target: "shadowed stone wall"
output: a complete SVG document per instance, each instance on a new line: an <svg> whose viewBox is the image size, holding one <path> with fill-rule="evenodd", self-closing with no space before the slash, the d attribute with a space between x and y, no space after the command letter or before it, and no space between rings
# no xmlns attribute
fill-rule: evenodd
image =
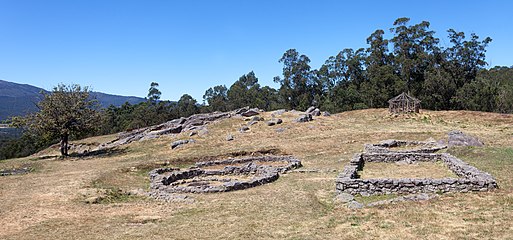
<svg viewBox="0 0 513 240"><path fill-rule="evenodd" d="M336 189L337 193L348 193L354 195L358 194L365 195L394 194L428 193L439 192L456 192L487 191L498 187L494 178L489 174L480 170L449 154L445 153L440 154L428 153L360 153L354 155L350 162L336 180ZM360 179L356 171L363 170L365 162L377 162L392 163L402 161L407 163L422 162L432 162L441 161L460 178L443 178L439 179L427 178L408 178L392 179L388 178L370 179Z"/></svg>

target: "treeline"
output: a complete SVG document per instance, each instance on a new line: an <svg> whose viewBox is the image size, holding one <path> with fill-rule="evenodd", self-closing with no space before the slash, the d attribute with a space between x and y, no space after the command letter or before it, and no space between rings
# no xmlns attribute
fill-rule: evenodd
<svg viewBox="0 0 513 240"><path fill-rule="evenodd" d="M435 37L435 32L429 29L430 23L425 21L411 26L408 18L401 18L396 20L390 30L392 35L390 39L385 38L385 30L377 30L366 39L368 47L357 49L344 49L336 55L329 57L319 69L311 69L309 56L300 54L297 50L291 49L285 52L279 62L284 64L282 76L273 78L279 85L278 89L267 88L259 95L250 90L252 85L245 83L244 79L249 75L256 79L253 72L242 77L227 91L225 86L216 86L206 91L204 98L211 109L220 110L237 106L241 95L253 100L255 106L262 102L267 102L262 107L268 110L278 107L304 109L314 104L324 110L335 112L357 109L387 107L387 100L403 92L407 92L421 100L423 108L435 110L472 110L509 113L513 112L512 102L513 98L511 68L497 67L490 70L484 69L487 65L485 58L486 48L492 40L488 37L482 40L475 34L470 35L450 29L448 31L449 47L441 46L439 39ZM249 95L230 93L237 92L240 88Z"/></svg>
<svg viewBox="0 0 513 240"><path fill-rule="evenodd" d="M431 23L424 21L417 24L410 24L408 18L398 18L390 29L391 39L385 38L385 30L378 29L366 39L367 47L356 49L344 49L337 54L328 58L319 69L312 69L309 57L293 49L288 49L278 61L283 64L283 74L273 79L279 86L278 90L268 86L261 86L256 75L253 71L243 75L229 87L222 85L213 86L205 91L202 104L187 94L183 95L178 102L161 101L157 83L152 83L148 96L148 101L137 105L126 104L120 107L112 106L105 110L101 134L112 133L151 125L201 112L226 111L248 106L269 110L282 108L304 110L312 105L333 113L358 109L387 107L389 99L403 92L407 92L421 100L422 108L434 110L470 110L509 113L513 113L513 69L508 67L497 67L487 70L485 56L487 46L492 40L488 37L482 40L475 34L470 35L450 29L448 31L449 46L442 46L434 31L429 29Z"/></svg>
<svg viewBox="0 0 513 240"><path fill-rule="evenodd" d="M387 107L387 100L403 92L407 92L421 100L422 108L434 110L470 110L509 113L513 113L513 67L495 67L487 70L486 49L492 39L488 37L481 40L476 34L467 35L452 29L448 30L449 46L442 46L434 31L429 29L430 23L426 21L411 25L408 18L398 18L390 29L391 38L385 38L385 31L380 29L373 32L366 40L367 48L351 49L344 49L337 54L328 58L318 69L311 68L309 57L293 49L288 49L278 61L283 64L282 75L272 79L279 85L277 89L267 86L261 86L255 73L251 71L243 75L229 87L222 85L214 86L206 90L201 103L186 93L177 102L160 100L161 93L158 88L158 83L153 82L150 86L146 102L134 105L127 103L119 107L111 106L101 111L97 128L89 135L98 135L114 133L148 126L198 113L217 111L227 111L247 106L256 107L269 111L282 108L304 110L312 105L333 113L350 110L358 109ZM56 142L56 140L40 139L35 136L24 135L21 139L5 142L0 148L0 159L23 156Z"/></svg>

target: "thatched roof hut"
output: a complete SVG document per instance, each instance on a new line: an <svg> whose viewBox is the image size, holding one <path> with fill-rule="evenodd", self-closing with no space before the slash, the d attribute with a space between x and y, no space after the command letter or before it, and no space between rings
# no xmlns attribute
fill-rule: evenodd
<svg viewBox="0 0 513 240"><path fill-rule="evenodd" d="M389 111L392 113L408 113L412 112L419 113L420 107L420 102L421 101L416 98L412 97L407 94L403 92L399 95L393 98L388 101L389 105Z"/></svg>

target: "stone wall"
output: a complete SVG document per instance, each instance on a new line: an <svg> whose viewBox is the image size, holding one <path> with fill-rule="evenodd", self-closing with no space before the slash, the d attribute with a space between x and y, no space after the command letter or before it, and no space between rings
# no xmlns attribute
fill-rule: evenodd
<svg viewBox="0 0 513 240"><path fill-rule="evenodd" d="M443 149L447 148L447 146L433 141L425 141L427 142L419 141L415 141L399 140L392 139L386 140L381 142L377 144L364 144L364 152L369 153L429 153L433 153ZM411 147L411 149L393 149L398 147Z"/></svg>
<svg viewBox="0 0 513 240"><path fill-rule="evenodd" d="M280 173L284 173L292 169L301 167L301 162L293 156L271 156L267 155L254 157L229 159L203 162L198 162L195 167L185 170L181 170L174 168L160 168L153 170L149 173L151 182L150 185L151 190L150 195L160 198L167 193L171 194L176 193L201 193L224 192L244 189L272 182L278 179ZM240 176L245 175L250 177L243 181L224 177L219 177L227 175L234 176ZM204 167L220 165L225 166L221 169L203 169ZM272 164L266 165L265 162L283 162L283 165ZM212 182L217 182L217 184L208 184Z"/></svg>
<svg viewBox="0 0 513 240"><path fill-rule="evenodd" d="M337 193L348 193L354 195L358 194L365 195L394 194L428 193L439 192L456 192L487 191L498 187L494 178L489 174L480 170L449 154L411 153L359 153L354 155L350 162L336 179L336 189ZM376 162L393 163L398 161L409 162L431 161L432 162L441 161L460 178L443 178L439 179L427 178L409 178L391 179L387 178L371 179L360 179L357 172L364 169L365 162Z"/></svg>

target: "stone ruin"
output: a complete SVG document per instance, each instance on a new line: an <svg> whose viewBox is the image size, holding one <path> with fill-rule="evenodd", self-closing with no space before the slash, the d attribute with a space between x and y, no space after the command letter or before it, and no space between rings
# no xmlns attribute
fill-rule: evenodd
<svg viewBox="0 0 513 240"><path fill-rule="evenodd" d="M337 194L348 194L355 195L359 194L365 196L371 195L392 194L440 193L452 192L488 191L498 187L495 179L488 173L482 171L447 153L430 153L435 147L420 149L416 152L412 151L394 152L386 149L386 144L380 144L376 145L366 145L364 153L359 153L354 155L350 162L339 175L336 180L336 190ZM361 179L357 172L363 170L365 162L371 162L394 163L401 162L411 164L418 162L441 162L451 170L459 178L442 178L438 179L428 178L405 178L395 179L385 178ZM402 143L403 141L396 141L395 143Z"/></svg>
<svg viewBox="0 0 513 240"><path fill-rule="evenodd" d="M443 149L445 149L448 147L446 145L439 143L435 141L414 141L398 140L390 139L381 142L377 144L364 144L364 151L368 153L433 153Z"/></svg>
<svg viewBox="0 0 513 240"><path fill-rule="evenodd" d="M280 173L285 173L292 169L298 168L302 166L300 161L292 156L285 156L266 155L254 157L238 158L201 162L196 163L194 167L185 170L181 170L176 168L160 168L152 170L149 174L151 182L149 195L157 199L166 200L172 200L176 193L208 193L232 191L245 189L261 185L272 182L278 179Z"/></svg>
<svg viewBox="0 0 513 240"><path fill-rule="evenodd" d="M24 167L22 168L17 168L2 170L0 170L0 176L18 175L25 174L26 174L32 171L33 170L29 167Z"/></svg>

